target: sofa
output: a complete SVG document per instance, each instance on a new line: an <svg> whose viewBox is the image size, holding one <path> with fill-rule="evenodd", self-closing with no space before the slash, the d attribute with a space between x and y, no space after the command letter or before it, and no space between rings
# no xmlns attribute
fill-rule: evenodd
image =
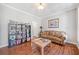
<svg viewBox="0 0 79 59"><path fill-rule="evenodd" d="M52 42L63 45L64 43L65 38L66 40L66 35L65 37L66 33L62 31L44 31L40 33L39 37L45 38L51 40L51 42Z"/></svg>

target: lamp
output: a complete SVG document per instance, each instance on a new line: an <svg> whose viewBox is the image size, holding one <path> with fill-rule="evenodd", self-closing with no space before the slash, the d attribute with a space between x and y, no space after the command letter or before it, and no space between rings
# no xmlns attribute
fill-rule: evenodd
<svg viewBox="0 0 79 59"><path fill-rule="evenodd" d="M44 27L40 26L40 32L42 32L42 28Z"/></svg>
<svg viewBox="0 0 79 59"><path fill-rule="evenodd" d="M40 26L40 30L39 37L41 37L42 28L44 27Z"/></svg>

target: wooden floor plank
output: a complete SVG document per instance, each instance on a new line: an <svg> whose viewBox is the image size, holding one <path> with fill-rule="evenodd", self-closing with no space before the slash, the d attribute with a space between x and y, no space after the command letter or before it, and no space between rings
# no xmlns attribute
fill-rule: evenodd
<svg viewBox="0 0 79 59"><path fill-rule="evenodd" d="M11 48L6 47L2 48L0 48L0 55L40 55L40 51L37 50L39 49L32 49L31 44L31 42L26 42L28 43L25 43L21 45L15 46ZM44 54L47 55L79 55L79 50L77 46L73 44L69 43L65 43L64 45L59 45L55 43L51 43L52 47L47 47L51 49L50 50L48 49L48 52ZM46 51L47 48L45 48L45 49L45 53L47 50Z"/></svg>

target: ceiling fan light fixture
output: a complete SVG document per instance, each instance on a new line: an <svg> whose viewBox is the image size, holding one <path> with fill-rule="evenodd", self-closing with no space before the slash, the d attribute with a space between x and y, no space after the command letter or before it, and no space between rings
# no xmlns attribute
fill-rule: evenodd
<svg viewBox="0 0 79 59"><path fill-rule="evenodd" d="M39 10L43 10L44 9L46 5L43 3L39 3L38 2L37 7Z"/></svg>
<svg viewBox="0 0 79 59"><path fill-rule="evenodd" d="M45 7L41 5L37 7L39 8L37 9L43 10L44 8Z"/></svg>

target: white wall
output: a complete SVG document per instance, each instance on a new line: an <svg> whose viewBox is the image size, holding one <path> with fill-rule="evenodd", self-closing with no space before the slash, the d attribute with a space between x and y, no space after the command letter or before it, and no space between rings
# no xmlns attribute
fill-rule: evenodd
<svg viewBox="0 0 79 59"><path fill-rule="evenodd" d="M8 24L9 20L18 21L18 22L29 23L32 25L32 36L37 36L40 30L39 29L40 24L41 26L41 22L40 18L37 17L27 13L21 12L21 10L18 10L14 8L10 8L9 6L1 5L0 6L0 24L1 26L0 31L1 35L0 36L1 36L0 41L0 47L6 46L8 43Z"/></svg>
<svg viewBox="0 0 79 59"><path fill-rule="evenodd" d="M78 18L77 25L77 38L78 44L77 44L79 48L79 6L77 9L77 20Z"/></svg>
<svg viewBox="0 0 79 59"><path fill-rule="evenodd" d="M65 40L68 42L77 43L77 24L76 13L76 9L72 9L74 10L67 11L63 13L61 13L54 15L49 16L45 18L43 18L43 22L45 23L42 23L43 29L44 30L54 30L63 31L67 33L68 38ZM48 28L48 20L50 19L54 19L55 18L59 18L59 28Z"/></svg>

